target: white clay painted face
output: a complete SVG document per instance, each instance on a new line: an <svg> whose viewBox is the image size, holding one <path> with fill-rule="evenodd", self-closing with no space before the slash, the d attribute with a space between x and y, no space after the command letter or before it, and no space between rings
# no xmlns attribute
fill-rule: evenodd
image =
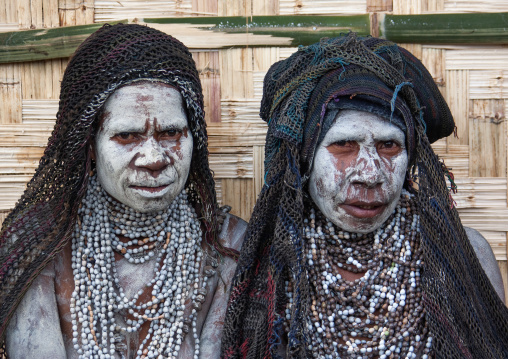
<svg viewBox="0 0 508 359"><path fill-rule="evenodd" d="M316 151L309 184L310 195L322 213L336 225L349 232L368 233L378 229L394 211L401 193L408 163L404 132L393 124L381 117L368 112L353 110L342 110L338 115Z"/></svg>
<svg viewBox="0 0 508 359"><path fill-rule="evenodd" d="M104 105L104 113L97 135L94 148L98 180L108 194L124 204L140 212L153 212L165 209L184 188L190 168L193 146L193 139L188 127L187 117L183 107L182 97L176 89L166 84L144 81L118 88L109 98Z"/></svg>

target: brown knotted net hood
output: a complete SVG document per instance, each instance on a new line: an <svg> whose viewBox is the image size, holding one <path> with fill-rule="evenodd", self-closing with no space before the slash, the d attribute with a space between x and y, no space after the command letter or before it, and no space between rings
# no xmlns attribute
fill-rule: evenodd
<svg viewBox="0 0 508 359"><path fill-rule="evenodd" d="M71 237L79 205L86 190L92 165L90 154L90 147L97 127L98 113L110 94L119 87L140 80L160 81L175 87L182 95L194 141L193 157L186 187L187 193L201 220L205 240L224 254L230 253L217 242L217 205L213 179L208 160L206 124L204 118L202 90L197 69L189 51L181 42L162 32L145 26L119 24L114 26L105 25L85 40L77 50L66 69L62 83L57 122L36 172L23 195L5 221L0 234L0 337L2 337L8 322L22 297L34 279Z"/></svg>

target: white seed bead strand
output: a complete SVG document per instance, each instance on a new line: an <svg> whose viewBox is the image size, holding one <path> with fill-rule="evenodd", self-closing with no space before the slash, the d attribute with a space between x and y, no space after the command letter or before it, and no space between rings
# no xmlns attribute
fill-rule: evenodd
<svg viewBox="0 0 508 359"><path fill-rule="evenodd" d="M206 295L207 280L200 273L203 256L201 245L202 235L199 220L184 191L174 200L167 210L152 214L139 213L109 197L101 187L95 176L90 179L90 183L80 208L72 242L72 266L75 284L70 307L73 331L73 344L80 358L114 358L126 348L125 338L128 333L137 332L146 321L150 321L148 332L137 351L137 358L177 358L187 332L191 331L195 342L194 357L198 359L200 351L196 325L197 314ZM152 299L145 303L138 303L143 289L128 299L119 282L114 254L115 250L131 263L136 264L155 259L156 263L152 280L146 284L146 288L152 287ZM192 303L191 314L185 315L185 302L189 297ZM123 316L126 326L122 325L115 319L118 315ZM119 235L129 238L128 242L120 242ZM125 319L127 312L134 319Z"/></svg>

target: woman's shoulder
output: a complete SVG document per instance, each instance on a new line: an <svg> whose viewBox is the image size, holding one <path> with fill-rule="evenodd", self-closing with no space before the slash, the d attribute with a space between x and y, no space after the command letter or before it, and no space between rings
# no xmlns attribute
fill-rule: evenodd
<svg viewBox="0 0 508 359"><path fill-rule="evenodd" d="M482 267L494 288L504 303L505 301L505 295L504 286L500 269L493 251L489 243L481 233L474 229L469 227L464 227L466 233L476 255Z"/></svg>
<svg viewBox="0 0 508 359"><path fill-rule="evenodd" d="M54 284L55 274L54 262L50 262L34 280L22 299L12 317L7 328L5 339L6 348L9 358L29 358L36 357L57 359L66 357L64 342L61 329Z"/></svg>
<svg viewBox="0 0 508 359"><path fill-rule="evenodd" d="M222 245L233 249L239 251L243 243L244 238L247 227L247 222L239 217L229 213L225 213L223 218L222 227L220 232L219 239Z"/></svg>

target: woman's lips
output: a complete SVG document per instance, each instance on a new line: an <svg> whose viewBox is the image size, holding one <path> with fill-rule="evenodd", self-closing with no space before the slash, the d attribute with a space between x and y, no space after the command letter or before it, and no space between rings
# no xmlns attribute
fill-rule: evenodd
<svg viewBox="0 0 508 359"><path fill-rule="evenodd" d="M338 206L343 209L346 213L354 217L359 218L372 218L382 213L386 209L386 204L378 203L370 203L357 202L353 203L345 203Z"/></svg>
<svg viewBox="0 0 508 359"><path fill-rule="evenodd" d="M169 185L158 186L154 187L142 186L133 186L135 185L131 186L130 187L137 190L146 191L152 193L157 193L162 191L166 189Z"/></svg>

